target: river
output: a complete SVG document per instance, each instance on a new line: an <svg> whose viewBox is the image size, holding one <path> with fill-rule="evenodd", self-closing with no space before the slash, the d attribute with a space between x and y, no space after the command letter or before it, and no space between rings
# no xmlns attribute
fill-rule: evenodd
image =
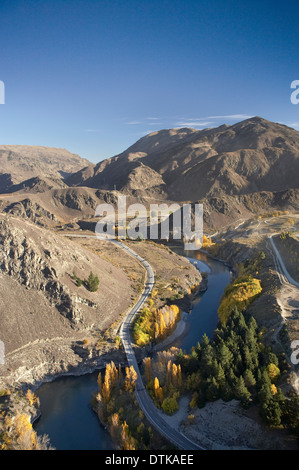
<svg viewBox="0 0 299 470"><path fill-rule="evenodd" d="M224 289L231 280L231 272L223 263L209 257L205 254L200 252L180 252L176 250L178 253L183 254L202 272L207 272L208 276L208 289L193 302L191 314L188 316L187 327L184 335L175 342L174 345L184 350L188 353L201 339L204 333L211 338L218 322L218 314L217 312Z"/></svg>
<svg viewBox="0 0 299 470"><path fill-rule="evenodd" d="M36 393L40 401L41 418L35 423L34 428L39 435L47 434L53 447L58 450L109 450L114 448L109 435L91 408L91 400L94 393L97 389L97 372L80 376L67 376L59 378L52 382L46 383L39 387ZM217 325L218 319L217 311L221 297L226 285L230 282L231 274L228 268L222 263L212 259L200 252L186 252L173 248L177 253L185 256L202 272L208 272L208 289L195 300L192 307L192 311L188 317L186 330L183 336L177 340L174 345L188 351L200 341L204 333L210 338Z"/></svg>

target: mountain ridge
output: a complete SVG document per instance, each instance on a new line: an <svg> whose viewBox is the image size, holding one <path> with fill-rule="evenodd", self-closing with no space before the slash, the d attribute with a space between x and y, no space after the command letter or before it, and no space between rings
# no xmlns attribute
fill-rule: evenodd
<svg viewBox="0 0 299 470"><path fill-rule="evenodd" d="M51 179L57 182L58 186L61 186L61 182L70 174L78 171L78 167L81 168L88 165L92 165L92 163L76 154L72 153L65 149L54 147L23 145L0 145L0 193L14 191L13 186L19 185L26 181L36 177L43 179ZM18 186L17 190L21 189Z"/></svg>
<svg viewBox="0 0 299 470"><path fill-rule="evenodd" d="M210 195L218 195L222 192L232 194L243 194L259 191L281 191L286 189L299 187L296 176L299 169L299 132L282 124L271 122L257 116L232 125L200 130L185 128L156 131L140 139L121 154L104 160L95 165L91 170L94 174L83 180L85 186L109 190L131 190L140 188L134 186L134 173L141 166L152 175L153 183L146 182L148 188L152 186L158 191L157 182L167 199L179 201L190 200L194 201ZM77 172L77 187L82 183ZM206 176L200 180L200 173Z"/></svg>
<svg viewBox="0 0 299 470"><path fill-rule="evenodd" d="M2 211L24 217L43 225L68 224L77 224L77 220L94 218L96 206L102 202L109 202L116 206L119 194L126 195L128 204L136 202L146 204L161 202L178 203L201 202L204 207L204 226L206 231L211 233L236 220L249 218L254 215L279 210L299 210L299 184L297 176L299 169L299 133L294 129L256 116L234 124L199 130L188 128L162 129L142 137L121 153L94 164L62 149L60 155L66 155L70 171L70 175L60 175L61 170L52 149L41 151L54 158L54 167L50 172L51 158L47 162L47 171L37 177L26 178L24 172L18 175L22 182L8 185L9 196L2 195L0 203ZM8 175L0 174L0 183L7 184ZM21 157L21 164L25 157L26 153ZM28 147L27 153L33 149Z"/></svg>

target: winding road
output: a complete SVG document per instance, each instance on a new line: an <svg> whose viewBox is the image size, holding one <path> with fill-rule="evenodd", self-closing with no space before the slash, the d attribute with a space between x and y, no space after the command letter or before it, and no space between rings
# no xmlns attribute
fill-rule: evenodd
<svg viewBox="0 0 299 470"><path fill-rule="evenodd" d="M274 242L273 237L273 236L278 235L280 234L279 233L275 234L271 234L269 237L272 247L274 251L276 260L276 264L278 268L278 273L283 274L287 281L289 283L296 287L299 287L299 283L293 279L290 275L287 270L280 254Z"/></svg>
<svg viewBox="0 0 299 470"><path fill-rule="evenodd" d="M133 349L130 332L132 322L136 315L140 310L147 299L154 285L155 278L153 270L149 263L131 249L121 242L112 240L115 243L140 262L145 268L147 273L147 277L144 290L137 302L127 315L120 328L119 332L126 354L129 366L133 366L137 374L137 378L135 390L135 394L140 407L151 424L163 435L176 446L183 450L203 450L205 449L191 441L181 433L170 426L157 409L147 391L144 385L138 364Z"/></svg>
<svg viewBox="0 0 299 470"><path fill-rule="evenodd" d="M142 264L145 269L147 274L143 291L135 305L129 310L119 329L119 333L127 358L129 366L133 366L137 376L135 391L136 398L140 407L151 424L160 433L174 445L182 450L204 450L206 449L193 442L184 435L170 425L163 417L162 413L157 408L148 393L144 385L138 363L134 351L130 334L132 322L148 298L153 288L155 280L154 272L149 263L125 244L118 240L114 239L106 239L120 248L124 250ZM67 236L90 238L97 238L96 236L90 235L75 235L67 234Z"/></svg>
<svg viewBox="0 0 299 470"><path fill-rule="evenodd" d="M279 251L272 237L280 233L274 233L269 236L270 245L269 250L272 254L276 270L281 286L280 291L277 293L276 298L281 310L281 317L282 321L276 330L273 335L273 339L279 342L279 334L281 330L286 324L287 320L293 318L297 315L299 302L299 283L293 279L287 270ZM294 371L294 365L289 357L287 357L290 366Z"/></svg>

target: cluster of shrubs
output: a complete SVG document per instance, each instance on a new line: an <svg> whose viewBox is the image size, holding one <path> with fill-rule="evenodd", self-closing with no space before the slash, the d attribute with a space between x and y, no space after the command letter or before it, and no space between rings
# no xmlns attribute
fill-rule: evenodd
<svg viewBox="0 0 299 470"><path fill-rule="evenodd" d="M87 279L88 280L83 280L80 278L74 273L73 274L73 279L78 287L82 286L83 282L85 286L90 292L95 292L98 290L99 284L99 280L98 276L91 272L90 273Z"/></svg>
<svg viewBox="0 0 299 470"><path fill-rule="evenodd" d="M149 307L145 307L135 321L133 327L133 338L135 343L139 346L143 346L148 343L155 340L159 340L164 338L171 333L176 323L180 317L180 308L176 305L166 305L163 307L158 309Z"/></svg>

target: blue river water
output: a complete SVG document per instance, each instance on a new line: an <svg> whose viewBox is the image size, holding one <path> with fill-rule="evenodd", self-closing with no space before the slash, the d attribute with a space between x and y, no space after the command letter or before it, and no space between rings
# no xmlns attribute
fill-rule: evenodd
<svg viewBox="0 0 299 470"><path fill-rule="evenodd" d="M231 272L224 264L216 260L210 258L206 255L200 252L184 252L185 256L198 268L200 272L206 272L208 275L208 289L193 302L192 311L188 318L186 332L174 345L186 351L187 353L191 351L192 346L196 346L197 342L200 341L204 333L211 338L219 320L217 311L225 288L231 279Z"/></svg>
<svg viewBox="0 0 299 470"><path fill-rule="evenodd" d="M80 376L65 376L40 386L36 393L40 401L41 418L35 423L34 428L39 435L47 434L53 447L58 450L113 450L113 444L108 433L99 421L92 409L91 402L93 395L97 390L97 372ZM211 337L218 321L217 311L221 297L227 284L231 281L231 274L228 268L221 262L208 258L205 254L198 252L188 252L180 251L174 248L176 252L185 256L202 272L208 272L208 289L195 300L187 322L187 327L184 334L174 345L188 352L200 341L204 333Z"/></svg>

